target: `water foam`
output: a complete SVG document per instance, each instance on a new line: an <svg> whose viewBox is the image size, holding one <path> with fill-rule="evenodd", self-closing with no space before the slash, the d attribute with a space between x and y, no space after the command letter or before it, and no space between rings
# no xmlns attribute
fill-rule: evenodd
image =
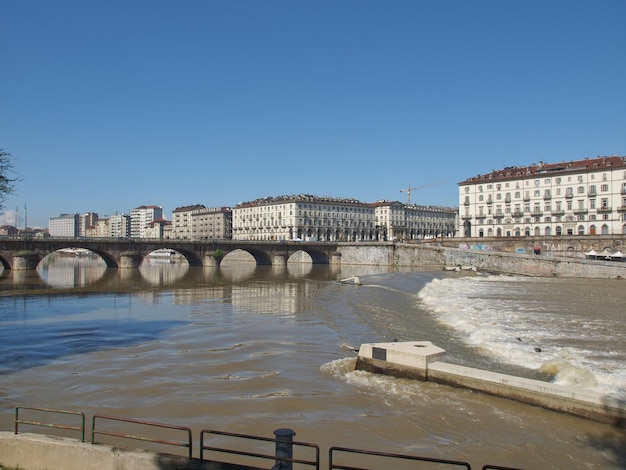
<svg viewBox="0 0 626 470"><path fill-rule="evenodd" d="M454 329L462 341L486 355L504 363L525 367L552 375L555 383L589 389L605 393L626 396L626 369L623 361L585 348L584 341L598 341L597 320L565 317L544 302L535 299L531 291L539 280L530 278L501 276L433 279L417 295L421 308L431 312L438 322Z"/></svg>

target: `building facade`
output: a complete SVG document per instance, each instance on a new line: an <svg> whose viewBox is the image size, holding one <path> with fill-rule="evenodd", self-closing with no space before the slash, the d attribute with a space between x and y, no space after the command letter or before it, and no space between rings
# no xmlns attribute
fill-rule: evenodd
<svg viewBox="0 0 626 470"><path fill-rule="evenodd" d="M150 224L154 221L162 218L162 207L158 206L140 206L130 211L130 238L147 238L147 231Z"/></svg>
<svg viewBox="0 0 626 470"><path fill-rule="evenodd" d="M80 214L78 217L78 236L88 236L88 231L92 232L99 218L97 213L90 212L88 213Z"/></svg>
<svg viewBox="0 0 626 470"><path fill-rule="evenodd" d="M193 215L202 212L206 211L207 208L203 205L195 204L197 205L184 206L176 208L172 213L171 237L175 239L186 240L192 240L194 235L194 220Z"/></svg>
<svg viewBox="0 0 626 470"><path fill-rule="evenodd" d="M171 226L171 222L167 220L163 219L157 219L148 224L145 231L144 238L157 239L161 239L168 238L170 237L165 235L170 232L165 228Z"/></svg>
<svg viewBox="0 0 626 470"><path fill-rule="evenodd" d="M194 240L208 240L231 239L233 231L232 228L232 209L229 207L216 207L214 208L207 208L192 214L192 236Z"/></svg>
<svg viewBox="0 0 626 470"><path fill-rule="evenodd" d="M123 214L116 215L109 216L109 225L110 231L109 236L117 238L128 238L130 235L130 219L129 215Z"/></svg>
<svg viewBox="0 0 626 470"><path fill-rule="evenodd" d="M626 157L611 156L574 161L548 164L542 162L525 167L509 167L471 178L459 183L459 235L466 237L500 237L614 234L626 234Z"/></svg>
<svg viewBox="0 0 626 470"><path fill-rule="evenodd" d="M320 241L365 241L410 240L441 236L454 236L457 225L457 209L425 206L407 205L398 202L380 201L376 203L366 203L353 199L331 198L302 194L290 196L269 197L238 205L233 210L233 238L244 240L297 240Z"/></svg>
<svg viewBox="0 0 626 470"><path fill-rule="evenodd" d="M398 240L402 241L419 240L441 237L454 237L456 233L458 209L435 206L424 206L409 204L403 204L397 201L380 201L375 204L376 226L383 240Z"/></svg>
<svg viewBox="0 0 626 470"><path fill-rule="evenodd" d="M49 233L51 237L70 237L74 238L79 236L79 214L61 214L60 216L49 218Z"/></svg>

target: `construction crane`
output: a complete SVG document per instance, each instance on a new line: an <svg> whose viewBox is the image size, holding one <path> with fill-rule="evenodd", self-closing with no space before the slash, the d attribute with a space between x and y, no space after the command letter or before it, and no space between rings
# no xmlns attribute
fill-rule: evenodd
<svg viewBox="0 0 626 470"><path fill-rule="evenodd" d="M406 192L407 194L407 204L411 204L411 191L412 191L420 189L439 185L447 183L447 181L443 181L439 182L425 185L416 186L412 187L410 186L405 189L400 190L400 192Z"/></svg>

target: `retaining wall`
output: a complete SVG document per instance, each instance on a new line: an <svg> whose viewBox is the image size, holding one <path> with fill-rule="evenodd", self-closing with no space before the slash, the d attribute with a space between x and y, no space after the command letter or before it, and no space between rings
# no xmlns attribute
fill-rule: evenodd
<svg viewBox="0 0 626 470"><path fill-rule="evenodd" d="M620 278L626 279L626 262L614 262L542 255L509 253L472 249L467 249L428 245L399 244L393 247L393 265L399 267L411 267L424 266L443 267L447 266L470 267L485 271L544 277L574 277L615 279Z"/></svg>
<svg viewBox="0 0 626 470"><path fill-rule="evenodd" d="M102 444L83 443L75 439L28 433L0 432L0 464L25 470L85 470L97 468L99 470L242 470L249 470L251 468L194 459L185 457L133 449L124 449Z"/></svg>

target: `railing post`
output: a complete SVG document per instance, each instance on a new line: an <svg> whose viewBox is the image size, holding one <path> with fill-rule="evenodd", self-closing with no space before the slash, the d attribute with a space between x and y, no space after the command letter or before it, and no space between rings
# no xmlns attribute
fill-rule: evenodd
<svg viewBox="0 0 626 470"><path fill-rule="evenodd" d="M272 468L272 470L292 470L293 448L293 437L296 433L292 430L287 428L281 428L274 431L276 439L275 450L276 463Z"/></svg>

